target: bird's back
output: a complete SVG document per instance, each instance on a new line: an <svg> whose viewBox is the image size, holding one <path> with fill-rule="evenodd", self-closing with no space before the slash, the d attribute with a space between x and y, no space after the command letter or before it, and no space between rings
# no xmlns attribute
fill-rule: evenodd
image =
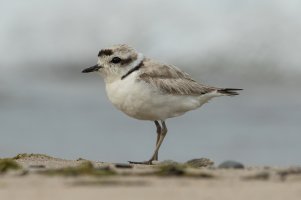
<svg viewBox="0 0 301 200"><path fill-rule="evenodd" d="M138 78L143 81L160 90L162 93L183 96L181 95L190 96L199 96L208 93L218 89L214 87L201 84L192 79L190 75L182 71L176 67L172 65L166 65L150 59L145 59Z"/></svg>

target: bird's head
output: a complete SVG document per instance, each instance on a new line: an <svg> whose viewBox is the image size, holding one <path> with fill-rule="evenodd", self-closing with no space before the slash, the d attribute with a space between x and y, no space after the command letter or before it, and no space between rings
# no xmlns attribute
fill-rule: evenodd
<svg viewBox="0 0 301 200"><path fill-rule="evenodd" d="M97 64L91 67L87 68L82 71L83 73L96 72L100 73L100 75L104 77L105 81L113 81L117 79L121 79L121 77L127 73L132 68L138 65L143 59L143 54L139 53L133 48L127 45L123 44L124 45L115 45L109 48L103 49L99 51L98 56L98 60Z"/></svg>

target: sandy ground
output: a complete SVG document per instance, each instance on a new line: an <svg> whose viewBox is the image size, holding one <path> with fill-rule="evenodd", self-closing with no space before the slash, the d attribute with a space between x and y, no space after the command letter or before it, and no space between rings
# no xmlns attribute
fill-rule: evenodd
<svg viewBox="0 0 301 200"><path fill-rule="evenodd" d="M84 162L83 160L75 161L66 160L42 156L26 156L15 160L24 168L16 171L10 171L0 175L0 200L28 199L32 200L51 199L61 200L71 199L75 200L90 199L140 199L171 199L175 200L180 199L209 199L207 200L221 199L226 200L241 199L252 200L250 199L297 200L301 200L301 172L300 168L292 168L284 169L268 167L263 168L259 167L250 167L243 169L220 169L212 167L210 168L188 168L189 176L183 175L178 176L174 175L159 175L155 173L158 169L156 166L132 165L124 165L131 168L118 168L112 163L93 162L94 167L99 168L104 168L108 167L116 173L117 175L107 176L80 175L76 176L54 175L41 175L39 172L51 169L59 169L65 167L74 167L78 166Z"/></svg>

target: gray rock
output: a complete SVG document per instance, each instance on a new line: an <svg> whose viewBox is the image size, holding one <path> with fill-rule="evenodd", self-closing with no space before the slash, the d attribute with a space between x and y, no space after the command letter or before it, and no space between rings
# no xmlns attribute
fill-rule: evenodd
<svg viewBox="0 0 301 200"><path fill-rule="evenodd" d="M236 169L244 169L244 165L238 162L234 161L233 161L229 160L231 161L226 161L222 163L218 166L218 168L227 169L231 169L229 168Z"/></svg>
<svg viewBox="0 0 301 200"><path fill-rule="evenodd" d="M186 162L187 165L189 166L198 168L199 167L210 167L214 165L214 162L211 160L207 158L196 158L198 159L193 159Z"/></svg>

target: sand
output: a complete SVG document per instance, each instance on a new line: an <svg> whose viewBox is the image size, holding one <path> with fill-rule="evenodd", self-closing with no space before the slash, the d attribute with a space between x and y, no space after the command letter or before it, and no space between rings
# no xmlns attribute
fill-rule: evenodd
<svg viewBox="0 0 301 200"><path fill-rule="evenodd" d="M172 173L156 173L162 169L160 164L155 166L133 165L132 168L116 168L114 163L96 162L91 162L95 169L111 172L115 175L89 174L67 175L56 173L51 175L42 173L50 170L54 170L69 167L68 169L72 169L82 165L88 161L80 159L79 161L54 158L42 155L25 155L14 160L21 165L22 169L5 172L0 175L0 200L26 199L35 200L47 199L51 200L68 199L76 200L91 199L120 199L124 200L143 199L150 199L155 200L166 199L209 199L207 200L221 199L225 200L242 199L250 200L252 199L295 200L301 200L301 171L299 167L291 168L253 167L248 167L244 169L219 169L215 167L189 168L184 169L185 175L171 169ZM122 167L131 167L127 164Z"/></svg>

